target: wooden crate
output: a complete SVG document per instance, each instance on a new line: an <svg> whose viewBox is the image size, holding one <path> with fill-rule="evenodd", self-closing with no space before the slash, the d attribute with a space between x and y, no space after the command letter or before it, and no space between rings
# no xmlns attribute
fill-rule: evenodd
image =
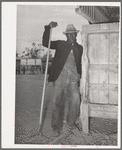
<svg viewBox="0 0 122 150"><path fill-rule="evenodd" d="M89 129L89 117L90 117L112 118L117 119L118 109L118 68L119 40L119 26L118 22L113 24L109 23L107 24L87 25L82 27L81 38L82 43L84 52L83 51L82 64L82 74L80 90L82 96L81 111L81 119L83 126L83 128L84 132L88 133Z"/></svg>

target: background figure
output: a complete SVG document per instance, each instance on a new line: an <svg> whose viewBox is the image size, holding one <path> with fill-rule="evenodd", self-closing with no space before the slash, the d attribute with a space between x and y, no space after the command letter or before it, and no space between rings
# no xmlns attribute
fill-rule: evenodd
<svg viewBox="0 0 122 150"><path fill-rule="evenodd" d="M25 74L25 66L23 66L23 74Z"/></svg>
<svg viewBox="0 0 122 150"><path fill-rule="evenodd" d="M17 61L16 66L16 74L20 74L20 65Z"/></svg>

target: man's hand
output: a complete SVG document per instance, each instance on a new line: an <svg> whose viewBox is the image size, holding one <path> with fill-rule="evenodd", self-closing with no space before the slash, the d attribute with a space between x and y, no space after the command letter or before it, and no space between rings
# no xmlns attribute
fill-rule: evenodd
<svg viewBox="0 0 122 150"><path fill-rule="evenodd" d="M57 26L58 26L57 22L53 22L53 21L48 25L52 28L53 28Z"/></svg>

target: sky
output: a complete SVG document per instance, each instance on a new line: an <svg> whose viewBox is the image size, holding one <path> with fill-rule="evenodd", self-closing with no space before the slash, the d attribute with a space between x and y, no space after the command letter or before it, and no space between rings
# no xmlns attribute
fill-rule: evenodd
<svg viewBox="0 0 122 150"><path fill-rule="evenodd" d="M63 31L65 31L68 24L73 24L76 28L77 29L81 31L82 29L82 25L88 24L88 21L80 15L75 12L75 8L77 8L77 5L18 5L17 8L17 51L21 57L23 51L25 50L25 47L33 47L30 45L34 42L37 44L41 43L42 45L42 38L44 30L44 26L49 24L52 21L54 21L58 23L58 26L55 28L53 28L51 40L66 40L66 36L63 33ZM80 44L81 37L79 32L77 38L77 42Z"/></svg>

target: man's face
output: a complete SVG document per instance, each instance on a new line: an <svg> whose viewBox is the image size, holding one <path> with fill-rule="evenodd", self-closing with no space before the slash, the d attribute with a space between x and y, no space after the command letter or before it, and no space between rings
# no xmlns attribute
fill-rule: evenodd
<svg viewBox="0 0 122 150"><path fill-rule="evenodd" d="M73 43L76 39L77 35L77 33L68 33L66 34L67 40L69 43Z"/></svg>

